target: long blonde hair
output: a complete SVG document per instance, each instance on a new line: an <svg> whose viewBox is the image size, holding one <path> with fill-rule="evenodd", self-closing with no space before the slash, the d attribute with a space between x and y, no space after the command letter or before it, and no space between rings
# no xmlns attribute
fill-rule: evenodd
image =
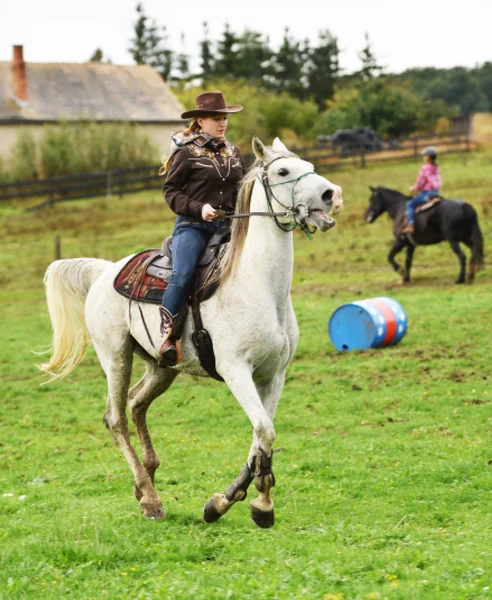
<svg viewBox="0 0 492 600"><path fill-rule="evenodd" d="M185 137L200 130L200 126L198 123L198 119L196 116L190 123L188 127L180 133ZM165 175L167 172L171 163L172 153L168 156L164 154L161 158L162 165L159 170L158 175L161 176Z"/></svg>
<svg viewBox="0 0 492 600"><path fill-rule="evenodd" d="M225 281L236 269L246 238L249 228L249 218L241 218L233 220L231 231L231 240L223 256L221 257L218 276L221 282ZM237 214L250 212L251 198L254 184L263 164L261 160L256 160L240 182L235 211Z"/></svg>

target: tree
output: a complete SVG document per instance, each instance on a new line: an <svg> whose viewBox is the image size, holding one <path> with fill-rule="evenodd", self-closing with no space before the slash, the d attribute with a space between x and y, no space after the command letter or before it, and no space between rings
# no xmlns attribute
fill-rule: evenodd
<svg viewBox="0 0 492 600"><path fill-rule="evenodd" d="M108 57L104 57L103 52L100 48L97 48L94 52L89 60L91 62L99 62L110 63L112 62L110 58Z"/></svg>
<svg viewBox="0 0 492 600"><path fill-rule="evenodd" d="M215 75L219 77L227 77L234 78L237 74L237 69L238 65L237 58L239 37L233 32L232 32L228 23L226 23L223 33L217 44L217 56L215 62Z"/></svg>
<svg viewBox="0 0 492 600"><path fill-rule="evenodd" d="M475 68L472 72L477 83L480 89L481 93L487 99L488 105L487 112L492 112L492 62L486 62L480 67Z"/></svg>
<svg viewBox="0 0 492 600"><path fill-rule="evenodd" d="M318 35L318 44L308 50L307 74L308 90L321 112L326 106L326 101L333 97L335 88L335 83L340 71L339 60L339 51L337 39L327 30L322 30Z"/></svg>
<svg viewBox="0 0 492 600"><path fill-rule="evenodd" d="M181 36L181 42L182 50L177 56L175 62L176 72L173 76L173 80L181 84L189 80L190 76L189 58L186 52L185 34L182 31Z"/></svg>
<svg viewBox="0 0 492 600"><path fill-rule="evenodd" d="M273 72L271 83L272 87L280 91L285 91L293 95L298 98L303 98L305 95L306 86L303 69L306 58L306 46L292 38L289 28L285 27L282 43L274 59Z"/></svg>
<svg viewBox="0 0 492 600"><path fill-rule="evenodd" d="M490 101L487 97L486 90L477 77L477 72L463 67L456 67L449 69L440 69L430 67L421 69L408 69L396 77L402 81L407 81L414 92L426 99L431 100L441 99L449 106L458 105L462 114L469 114L476 112L489 110Z"/></svg>
<svg viewBox="0 0 492 600"><path fill-rule="evenodd" d="M99 48L97 48L94 52L89 60L91 61L89 62L102 62L103 60L103 53L101 49Z"/></svg>
<svg viewBox="0 0 492 600"><path fill-rule="evenodd" d="M261 33L256 32L246 29L239 38L237 44L236 65L234 71L234 75L238 77L258 81L271 72L272 66L272 59L274 54L269 45L269 38L264 38Z"/></svg>
<svg viewBox="0 0 492 600"><path fill-rule="evenodd" d="M431 129L439 116L447 116L445 107L440 101L437 106L431 101L425 101L414 93L405 85L396 80L385 77L378 77L361 83L343 87L328 104L327 110L320 115L315 130L318 135L330 134L339 129L368 126L375 130L380 136L387 138L393 138L407 135L419 129Z"/></svg>
<svg viewBox="0 0 492 600"><path fill-rule="evenodd" d="M138 16L137 20L134 26L135 34L131 41L131 45L128 50L137 64L148 64L155 68L166 81L170 75L173 64L173 53L167 46L168 37L166 27L161 28L162 33L159 33L159 28L155 21L150 19L145 13L142 4L138 3L136 8Z"/></svg>
<svg viewBox="0 0 492 600"><path fill-rule="evenodd" d="M364 81L372 79L384 71L384 67L378 64L377 60L373 52L368 33L366 31L365 36L365 47L360 51L358 55L361 61L362 65L361 69L356 74Z"/></svg>
<svg viewBox="0 0 492 600"><path fill-rule="evenodd" d="M207 22L203 22L204 37L200 43L201 73L203 80L207 80L213 75L215 71L215 67L211 43L209 39L209 31Z"/></svg>

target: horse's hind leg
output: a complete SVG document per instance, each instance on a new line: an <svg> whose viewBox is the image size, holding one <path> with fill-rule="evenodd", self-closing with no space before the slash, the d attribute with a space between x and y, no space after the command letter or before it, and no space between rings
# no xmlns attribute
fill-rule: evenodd
<svg viewBox="0 0 492 600"><path fill-rule="evenodd" d="M272 470L272 446L275 435L273 427L273 420L285 379L285 373L283 373L268 383L254 385L251 381L254 390L249 386L252 400L252 406L246 407L243 399L238 398L253 424L253 441L246 464L233 482L228 487L225 494L214 494L206 504L204 508L204 519L208 522L216 521L229 510L232 505L246 498L248 488L253 480L259 493L259 497L251 502L251 517L257 525L264 528L271 527L274 523L274 513L273 502L270 496L270 491L275 482ZM263 411L264 426L255 427L254 414L261 415L262 411L255 401L255 396L260 400ZM230 384L231 391L236 395L234 388Z"/></svg>
<svg viewBox="0 0 492 600"><path fill-rule="evenodd" d="M147 360L146 372L140 381L131 388L128 401L131 416L134 423L142 446L143 462L144 467L151 479L153 485L155 485L155 473L160 463L153 446L147 424L146 418L148 409L153 401L167 390L177 376L178 372L165 368L160 368L154 360ZM136 484L134 491L137 500L141 500L143 494Z"/></svg>
<svg viewBox="0 0 492 600"><path fill-rule="evenodd" d="M133 356L133 343L129 340L124 346L120 347L109 356L95 340L94 343L107 377L108 385L108 396L107 407L104 417L104 422L118 444L126 459L134 475L135 485L141 492L140 504L143 514L148 518L160 520L165 517L162 504L153 486L152 479L140 462L136 453L130 441L126 411Z"/></svg>
<svg viewBox="0 0 492 600"><path fill-rule="evenodd" d="M455 283L457 284L461 284L465 283L466 265L466 257L462 250L458 241L454 240L450 240L450 245L452 249L458 257L460 265L460 270L459 275Z"/></svg>
<svg viewBox="0 0 492 600"><path fill-rule="evenodd" d="M468 238L462 241L472 252L472 257L469 262L468 267L467 283L471 284L474 282L476 274L477 268L476 264L473 263L473 244L472 239Z"/></svg>

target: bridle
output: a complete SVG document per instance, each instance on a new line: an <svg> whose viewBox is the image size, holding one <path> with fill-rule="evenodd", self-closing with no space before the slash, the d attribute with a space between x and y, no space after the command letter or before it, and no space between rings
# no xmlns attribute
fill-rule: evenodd
<svg viewBox="0 0 492 600"><path fill-rule="evenodd" d="M288 158L292 156L288 156L281 155L264 164L258 177L258 181L262 184L265 192L268 208L268 212L254 212L235 214L230 214L220 211L218 220L240 218L254 216L267 216L273 218L276 224L282 231L289 232L298 227L305 233L308 238L312 239L312 235L316 229L314 226L311 230L306 222L306 218L313 209L309 209L303 204L296 205L295 200L295 191L297 183L305 177L311 174L316 174L315 171L307 171L296 178L273 184L268 181L268 168L276 161L283 158ZM291 207L287 206L278 199L271 188L289 183L293 183L291 194ZM277 219L280 217L289 217L294 216L294 223L282 223ZM285 209L285 211L277 212L273 211L272 199ZM300 208L302 205L305 209L305 216L300 216Z"/></svg>

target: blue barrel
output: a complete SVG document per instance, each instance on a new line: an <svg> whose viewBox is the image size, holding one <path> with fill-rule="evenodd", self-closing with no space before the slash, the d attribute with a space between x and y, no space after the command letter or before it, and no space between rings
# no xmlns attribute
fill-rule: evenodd
<svg viewBox="0 0 492 600"><path fill-rule="evenodd" d="M345 304L336 309L330 318L328 325L328 331L330 339L338 351L364 350L398 344L407 331L407 317L403 308L396 300L386 297L377 297Z"/></svg>

